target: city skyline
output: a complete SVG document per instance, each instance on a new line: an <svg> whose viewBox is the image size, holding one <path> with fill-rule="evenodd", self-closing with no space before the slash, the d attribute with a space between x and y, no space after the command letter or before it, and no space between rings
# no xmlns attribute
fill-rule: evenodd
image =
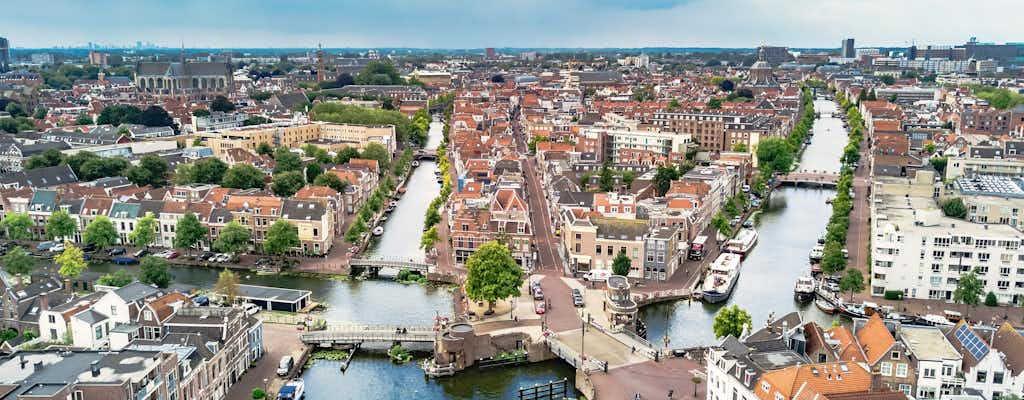
<svg viewBox="0 0 1024 400"><path fill-rule="evenodd" d="M536 1L503 1L481 4L465 1L431 4L398 0L383 0L372 7L346 0L291 2L268 0L255 7L239 1L210 3L188 0L174 4L150 4L144 11L124 0L105 0L87 4L63 0L45 8L19 4L7 5L8 16L2 35L10 39L14 48L80 47L88 43L131 44L139 40L164 47L215 48L306 48L321 43L328 48L366 48L375 47L456 49L494 47L540 48L617 48L670 47L749 48L764 44L805 48L838 48L842 38L855 37L859 46L885 47L960 44L975 36L982 42L1011 42L1024 40L1014 29L1013 16L1024 12L1024 3L1007 0L994 0L986 10L999 9L1005 12L983 14L983 10L916 0L896 3L868 0L854 5L839 1L783 1L734 0L725 2L701 0L649 0L626 2L610 0L571 0L552 4ZM81 23L84 19L108 22L102 31ZM154 19L140 17L140 13L176 17Z"/></svg>

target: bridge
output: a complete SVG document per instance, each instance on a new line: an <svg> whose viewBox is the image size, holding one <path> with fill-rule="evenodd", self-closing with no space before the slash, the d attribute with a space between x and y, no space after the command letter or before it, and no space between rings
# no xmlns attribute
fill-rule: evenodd
<svg viewBox="0 0 1024 400"><path fill-rule="evenodd" d="M350 267L355 267L366 268L372 273L377 273L382 268L406 269L418 272L424 275L434 270L434 265L429 264L422 260L399 257L375 256L367 258L355 258L350 260Z"/></svg>
<svg viewBox="0 0 1024 400"><path fill-rule="evenodd" d="M798 171L783 175L778 176L774 179L780 184L788 184L796 186L806 185L810 186L835 187L840 175L831 173L812 171Z"/></svg>
<svg viewBox="0 0 1024 400"><path fill-rule="evenodd" d="M301 341L306 344L324 346L328 346L340 344L355 344L369 342L393 343L398 342L434 342L436 334L432 326L369 325L355 324L328 324L324 330L303 332L300 336Z"/></svg>
<svg viewBox="0 0 1024 400"><path fill-rule="evenodd" d="M436 150L418 149L414 154L414 160L437 160L438 156Z"/></svg>

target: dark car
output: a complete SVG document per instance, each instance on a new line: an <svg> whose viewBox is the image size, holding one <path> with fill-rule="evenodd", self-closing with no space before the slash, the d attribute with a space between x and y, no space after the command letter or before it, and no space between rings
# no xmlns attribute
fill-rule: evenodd
<svg viewBox="0 0 1024 400"><path fill-rule="evenodd" d="M96 246L92 244L87 244L83 246L82 245L81 250L84 252L89 253L87 252L92 252L96 250Z"/></svg>
<svg viewBox="0 0 1024 400"><path fill-rule="evenodd" d="M208 260L208 259L214 255L215 255L215 253L209 252L202 252L198 257L199 260L204 261Z"/></svg>
<svg viewBox="0 0 1024 400"><path fill-rule="evenodd" d="M133 254L134 257L139 258L143 257L151 253L150 252L150 251L146 249L140 249Z"/></svg>
<svg viewBox="0 0 1024 400"><path fill-rule="evenodd" d="M122 255L126 253L126 250L123 248L113 248L107 252L108 256L113 256Z"/></svg>

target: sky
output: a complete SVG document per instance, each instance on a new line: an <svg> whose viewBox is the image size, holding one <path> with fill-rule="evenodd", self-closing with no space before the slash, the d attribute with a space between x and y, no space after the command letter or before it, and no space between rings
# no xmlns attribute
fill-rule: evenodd
<svg viewBox="0 0 1024 400"><path fill-rule="evenodd" d="M977 2L944 0L368 0L43 0L35 1L5 1L0 14L0 35L9 38L12 47L78 46L89 42L107 44L132 44L139 40L169 47L277 47L312 47L319 43L328 48L410 47L417 48L557 47L754 47L761 45L837 48L842 38L855 37L858 46L900 47L912 44L962 44L974 35L980 42L1024 42L1024 30L1020 29L1019 16L1024 14L1024 0L984 0Z"/></svg>

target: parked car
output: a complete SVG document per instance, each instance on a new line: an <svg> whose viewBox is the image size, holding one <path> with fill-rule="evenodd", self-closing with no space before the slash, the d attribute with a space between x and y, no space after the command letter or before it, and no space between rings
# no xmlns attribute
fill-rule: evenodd
<svg viewBox="0 0 1024 400"><path fill-rule="evenodd" d="M544 296L543 291L539 288L538 288L533 291L533 299L536 300L543 300Z"/></svg>
<svg viewBox="0 0 1024 400"><path fill-rule="evenodd" d="M215 255L215 253L206 251L202 253L198 256L198 260L205 261L209 260L211 257Z"/></svg>
<svg viewBox="0 0 1024 400"><path fill-rule="evenodd" d="M738 217L734 217L730 222L730 225L733 226L738 226L741 222L741 218L737 216Z"/></svg>
<svg viewBox="0 0 1024 400"><path fill-rule="evenodd" d="M64 252L65 246L63 243L56 243L56 244L48 248L48 251L52 253L60 252Z"/></svg>
<svg viewBox="0 0 1024 400"><path fill-rule="evenodd" d="M278 376L283 376L288 375L294 364L294 358L290 355L286 355L281 358L276 372Z"/></svg>
<svg viewBox="0 0 1024 400"><path fill-rule="evenodd" d="M535 313L538 314L544 314L546 311L546 307L544 302L536 302L535 305Z"/></svg>
<svg viewBox="0 0 1024 400"><path fill-rule="evenodd" d="M126 253L126 250L123 248L114 248L112 249L111 249L107 252L108 256L115 256L122 255Z"/></svg>
<svg viewBox="0 0 1024 400"><path fill-rule="evenodd" d="M40 243L36 246L36 250L44 251L48 250L59 243L52 241L45 241Z"/></svg>
<svg viewBox="0 0 1024 400"><path fill-rule="evenodd" d="M180 256L180 253L176 251L169 251L165 258L170 259L174 259Z"/></svg>
<svg viewBox="0 0 1024 400"><path fill-rule="evenodd" d="M745 220L742 225L745 228L752 228L754 227L754 223L752 219L747 219L749 220Z"/></svg>
<svg viewBox="0 0 1024 400"><path fill-rule="evenodd" d="M611 276L611 272L607 270L593 270L584 274L583 278L588 281L597 282L603 282L607 280L607 278Z"/></svg>
<svg viewBox="0 0 1024 400"><path fill-rule="evenodd" d="M243 307L246 314L251 316L257 314L261 309L260 307L252 303L245 303Z"/></svg>
<svg viewBox="0 0 1024 400"><path fill-rule="evenodd" d="M134 257L139 258L143 257L150 254L150 251L146 249L141 249L132 254Z"/></svg>
<svg viewBox="0 0 1024 400"><path fill-rule="evenodd" d="M82 251L87 253L92 252L96 250L96 246L92 244L85 244L85 245L81 247L81 249Z"/></svg>
<svg viewBox="0 0 1024 400"><path fill-rule="evenodd" d="M828 291L835 292L839 292L840 290L839 284L835 282L831 281L825 281L825 286Z"/></svg>
<svg viewBox="0 0 1024 400"><path fill-rule="evenodd" d="M169 250L165 250L153 254L154 257L162 258L166 258L167 254L169 254Z"/></svg>
<svg viewBox="0 0 1024 400"><path fill-rule="evenodd" d="M573 303L575 307L583 307L585 304L583 297L580 295L573 294Z"/></svg>

